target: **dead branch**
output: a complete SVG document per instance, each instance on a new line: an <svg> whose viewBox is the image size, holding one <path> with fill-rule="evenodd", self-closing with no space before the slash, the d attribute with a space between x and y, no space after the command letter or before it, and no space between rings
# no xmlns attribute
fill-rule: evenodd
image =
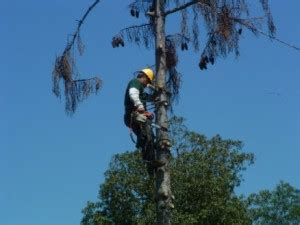
<svg viewBox="0 0 300 225"><path fill-rule="evenodd" d="M125 37L129 42L132 42L138 45L142 43L144 44L146 48L149 48L149 45L151 45L151 41L153 37L152 23L143 23L145 24L131 26L121 29L118 34L113 37L112 46L114 47L118 47L121 43L121 46L125 46L124 41Z"/></svg>
<svg viewBox="0 0 300 225"><path fill-rule="evenodd" d="M88 15L92 10L100 1L101 0L95 0L95 1L88 9L85 13L81 20L78 21L78 25L76 30L74 34L71 36L73 36L72 40L68 43L63 53L64 56L67 52L69 52L73 45L74 45L75 41L78 36L80 32L80 29L81 27Z"/></svg>
<svg viewBox="0 0 300 225"><path fill-rule="evenodd" d="M131 26L121 29L119 33L121 34L122 33L128 31L132 29L138 29L144 27L152 25L149 23L145 23L147 24L135 25Z"/></svg>
<svg viewBox="0 0 300 225"><path fill-rule="evenodd" d="M167 10L164 14L164 16L166 16L170 14L175 13L189 7L190 6L194 5L195 4L199 3L199 1L195 0L190 2L189 2L182 5L174 8L175 9Z"/></svg>
<svg viewBox="0 0 300 225"><path fill-rule="evenodd" d="M96 0L88 9L83 16L81 20L79 20L77 28L73 36L72 40L68 42L61 56L56 57L54 68L52 75L53 85L53 93L58 97L60 97L60 80L62 79L64 83L64 94L66 102L66 113L69 115L73 115L79 102L81 102L89 96L90 94L98 92L102 85L102 81L98 77L94 77L89 79L80 79L76 80L73 78L79 76L76 72L76 65L74 57L71 51L76 40L78 41L78 46L79 54L83 54L82 53L84 46L81 40L80 35L80 30L82 25L86 19L89 14L100 1L101 0Z"/></svg>
<svg viewBox="0 0 300 225"><path fill-rule="evenodd" d="M258 29L254 26L250 24L246 24L242 21L247 21L242 19L236 18L232 18L234 21L246 27L252 31L254 33L258 33L282 44L286 46L294 49L300 51L300 48L292 44L286 42L278 38L271 34L269 34L263 31ZM193 0L182 5L166 11L164 14L164 16L166 16L170 14L175 13L182 10L187 8L193 5L198 4L208 9L210 9L210 6L207 4L203 3L198 0Z"/></svg>
<svg viewBox="0 0 300 225"><path fill-rule="evenodd" d="M247 20L238 18L230 18L232 19L236 22L243 26L247 28L255 34L259 33L260 34L269 38L272 40L276 41L286 46L294 49L298 51L300 51L300 48L292 44L286 42L274 36L256 28L253 24L247 23Z"/></svg>
<svg viewBox="0 0 300 225"><path fill-rule="evenodd" d="M179 11L183 10L193 5L197 4L208 9L211 9L211 6L210 5L206 3L200 2L200 0L194 0L190 2L188 2L180 6L174 8L170 10L165 11L164 16L166 16L170 14L175 13Z"/></svg>

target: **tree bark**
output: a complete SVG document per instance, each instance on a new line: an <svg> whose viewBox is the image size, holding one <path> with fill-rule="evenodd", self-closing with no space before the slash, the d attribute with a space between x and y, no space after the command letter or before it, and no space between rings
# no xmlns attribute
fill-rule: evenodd
<svg viewBox="0 0 300 225"><path fill-rule="evenodd" d="M157 159L167 163L163 166L158 168L156 174L156 197L157 221L157 225L171 225L171 219L172 197L171 189L169 162L171 154L170 153L170 144L168 132L158 129L156 133L157 133ZM155 45L156 67L156 73L157 77L156 82L156 86L161 90L160 95L160 99L162 102L168 100L166 91L166 70L167 72L166 63L165 38L165 19L164 12L165 0L154 0L155 4ZM163 127L168 128L168 117L167 112L169 106L160 104L156 107L156 123Z"/></svg>

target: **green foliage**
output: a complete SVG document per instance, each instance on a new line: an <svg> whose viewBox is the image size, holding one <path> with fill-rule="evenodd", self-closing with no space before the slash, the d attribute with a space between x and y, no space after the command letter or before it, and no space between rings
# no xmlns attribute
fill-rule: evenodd
<svg viewBox="0 0 300 225"><path fill-rule="evenodd" d="M250 195L248 199L250 207L249 212L254 224L261 225L300 225L300 190L293 187L289 184L284 182L280 182L273 191L265 190L261 191L257 194Z"/></svg>
<svg viewBox="0 0 300 225"><path fill-rule="evenodd" d="M203 135L194 132L188 131L187 127L183 124L184 120L175 116L172 121L171 131L171 135L177 155L172 161L172 187L175 197L175 208L173 212L173 224L245 224L249 223L249 219L247 215L245 201L234 194L234 188L238 186L242 180L241 171L245 170L247 164L253 163L253 154L245 153L241 152L243 144L239 141L225 140L218 135L209 140Z"/></svg>
<svg viewBox="0 0 300 225"><path fill-rule="evenodd" d="M86 207L82 210L83 215L84 213L84 218L82 219L81 224L88 225L108 225L112 224L111 222L102 211L99 210L100 207L101 209L101 205L99 202L97 203L88 202Z"/></svg>
<svg viewBox="0 0 300 225"><path fill-rule="evenodd" d="M173 162L172 177L172 189L175 196L175 209L173 213L173 224L245 224L248 222L246 206L243 200L237 197L234 193L234 188L240 184L241 180L241 176L240 172L246 168L245 163L253 163L253 154L240 153L241 147L241 141L223 140L218 135L207 141L204 136L196 133L191 133L187 136L192 148L183 151L179 157L174 158Z"/></svg>
<svg viewBox="0 0 300 225"><path fill-rule="evenodd" d="M171 159L172 183L172 187L175 197L172 224L201 224L248 224L250 221L247 214L246 202L234 194L234 188L240 184L242 178L240 173L247 167L245 165L253 163L253 155L241 152L242 145L241 141L225 140L218 135L210 139L197 133L189 131L185 126L182 118L174 117L172 121L171 135L173 139L173 143L176 149L177 155ZM155 218L155 198L153 190L154 184L153 178L149 177L145 166L141 159L140 153L136 151L115 155L108 169L105 174L105 182L100 186L99 197L99 202L93 205L89 204L83 211L84 216L82 221L82 225L95 225L90 221L101 221L94 224L108 224L103 221L111 221L111 224L134 225L150 225L154 224Z"/></svg>
<svg viewBox="0 0 300 225"><path fill-rule="evenodd" d="M253 163L253 154L242 152L242 142L228 139L224 140L218 135L210 139L198 133L189 131L184 124L184 119L179 117L173 117L171 122L170 131L173 147L176 153L171 160L172 191L175 196L174 203L175 207L172 213L172 224L177 225L228 225L245 225L249 224L266 225L300 225L300 190L294 188L287 183L282 182L272 191L265 190L256 194L252 194L246 199L235 195L234 190L242 181L242 172L248 165ZM81 225L153 225L155 220L155 211L154 180L148 176L145 164L142 162L140 153L136 151L123 153L114 156L105 175L105 182L100 186L99 195L99 202L95 203L89 202L83 212L84 216Z"/></svg>
<svg viewBox="0 0 300 225"><path fill-rule="evenodd" d="M154 221L155 213L153 210L154 206L153 195L154 197L153 188L153 181L148 176L146 168L141 159L140 153L136 151L132 153L128 152L114 156L109 169L105 174L106 180L100 187L99 196L103 204L103 212L116 224L132 225L136 224L140 225L145 224L152 224L148 221Z"/></svg>

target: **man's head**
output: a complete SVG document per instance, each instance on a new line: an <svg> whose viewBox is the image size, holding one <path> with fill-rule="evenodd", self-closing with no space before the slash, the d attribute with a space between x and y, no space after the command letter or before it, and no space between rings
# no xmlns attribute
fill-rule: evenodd
<svg viewBox="0 0 300 225"><path fill-rule="evenodd" d="M154 79L154 73L151 69L147 68L145 69L144 69L140 71L139 72L137 76L137 77L144 86L148 86L147 85L152 83Z"/></svg>

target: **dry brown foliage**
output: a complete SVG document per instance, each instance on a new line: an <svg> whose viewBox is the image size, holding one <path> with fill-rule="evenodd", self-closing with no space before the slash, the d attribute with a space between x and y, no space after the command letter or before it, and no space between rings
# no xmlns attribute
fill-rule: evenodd
<svg viewBox="0 0 300 225"><path fill-rule="evenodd" d="M257 1L262 5L262 10L265 15L259 18L251 18L247 0L192 0L188 1L184 0L166 0L166 8L165 15L166 17L174 13L180 13L180 32L176 34L166 36L166 57L168 74L167 79L167 88L172 100L178 99L181 81L181 75L177 70L178 59L177 48L181 48L182 51L188 50L190 45L196 52L200 50L200 25L204 24L206 29L205 33L207 34L206 42L202 47L202 52L199 62L199 66L201 70L207 69L209 63L213 65L218 57L225 57L232 52L239 57L239 41L244 27L256 35L263 32L259 32L265 17L270 37L274 37L276 30L270 10L268 0L261 0ZM125 39L129 42L139 45L143 44L147 48L154 45L155 35L153 30L154 24L154 15L151 15L154 7L155 1L151 0L135 0L129 5L130 15L139 18L140 14L144 14L149 23L132 26L121 30L112 40L113 47L124 46Z"/></svg>
<svg viewBox="0 0 300 225"><path fill-rule="evenodd" d="M87 10L82 18L79 22L76 30L71 39L67 44L62 55L57 57L56 58L54 67L52 75L53 85L52 91L57 97L61 97L61 91L60 84L63 83L65 100L65 110L68 115L72 115L75 111L79 102L80 102L87 98L90 94L98 92L102 85L102 81L97 77L86 79L79 79L79 74L76 69L74 55L74 47L75 41L77 44L77 48L79 55L83 54L85 47L82 41L80 34L80 29L83 23L89 14L92 10L101 0L95 0L93 4Z"/></svg>
<svg viewBox="0 0 300 225"><path fill-rule="evenodd" d="M57 57L56 60L53 72L53 91L56 96L60 98L61 94L60 87L61 79L64 85L64 90L66 113L70 115L74 113L79 102L80 102L87 98L90 94L98 92L102 85L102 81L98 77L94 77L89 79L80 79L74 80L73 78L75 77L74 60L70 55L70 52L60 57Z"/></svg>
<svg viewBox="0 0 300 225"><path fill-rule="evenodd" d="M201 70L207 69L208 64L214 65L218 57L225 57L232 52L239 57L239 42L243 30L250 30L254 35L262 34L293 48L299 49L280 40L275 37L276 28L274 24L270 9L268 0L257 0L261 4L264 15L258 18L251 17L250 11L248 5L250 1L246 0L165 0L166 11L164 13L166 18L172 14L176 13L180 13L180 24L178 33L166 36L166 55L168 75L167 78L167 88L173 100L178 98L181 80L181 76L176 67L178 63L177 48L181 48L182 51L192 49L196 52L200 50L200 28L204 23L205 31L201 33L207 34L205 43L201 47L201 54L199 62L199 66ZM102 83L100 79L95 77L87 80L75 80L78 75L75 69L75 61L71 53L76 39L79 55L83 54L84 46L80 36L80 28L90 11L98 4L100 0L96 0L88 9L79 23L72 40L68 43L62 56L57 57L53 74L53 91L56 96L60 96L59 84L62 79L64 83L66 102L66 111L71 114L75 111L77 104L91 94L98 91ZM152 0L132 0L129 6L129 15L139 19L144 18L147 22L140 25L131 26L121 30L112 40L112 47L124 47L126 41L145 46L147 48L154 46L155 37L154 26L154 5L156 1ZM268 34L261 30L263 24L267 24Z"/></svg>

